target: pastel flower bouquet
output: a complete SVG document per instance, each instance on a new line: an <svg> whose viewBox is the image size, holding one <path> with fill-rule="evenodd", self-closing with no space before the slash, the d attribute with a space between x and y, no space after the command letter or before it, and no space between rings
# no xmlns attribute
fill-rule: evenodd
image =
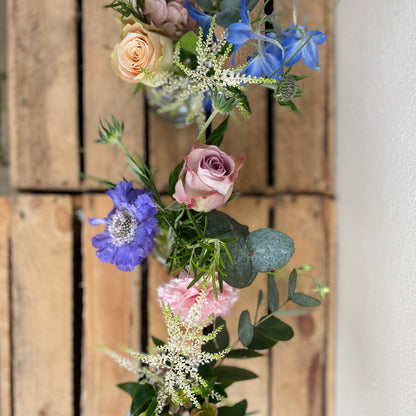
<svg viewBox="0 0 416 416"><path fill-rule="evenodd" d="M261 352L293 337L293 329L278 317L288 312L280 310L290 302L303 307L316 307L321 301L297 290L297 278L310 270L310 266L301 266L283 277L281 269L294 254L294 243L290 237L274 229L264 228L252 231L218 209L239 195L234 188L244 163L244 156L230 156L220 149L226 133L230 113L235 109L248 116L250 107L246 94L250 86L262 86L271 90L278 103L297 112L294 100L303 93L297 83L304 77L292 73L293 66L301 59L308 67L319 70L317 46L325 41L324 33L316 30L310 31L296 23L296 8L294 3L294 24L286 28L279 26L277 12L264 13L265 6L254 0L197 0L195 5L185 0L115 0L108 6L121 14L121 42L115 46L111 58L113 69L123 80L151 89L157 98L169 94L172 102L159 108L160 113L174 111L184 105L188 107L187 122L197 120L201 129L190 151L170 174L168 195L162 195L156 187L152 170L140 157L132 155L122 142L124 124L114 119L101 123L97 142L118 145L126 155L129 169L137 180L137 185L123 180L111 186L107 193L115 206L105 218L89 219L92 225L104 226L103 231L91 239L98 258L104 262L112 263L122 271L131 271L152 254L168 269L171 279L158 287L158 298L169 336L165 341L153 337L153 345L147 353L133 352L127 357L110 351L115 359L135 375L135 380L118 386L132 396L131 415L199 415L242 416L246 414L247 401L229 404L226 389L233 383L255 378L256 374L243 368L225 365L227 359L261 357ZM267 273L267 296L260 291L257 298L257 312L253 318L247 308L240 313L238 329L239 348L230 342L225 319L239 295L240 290L251 285L259 273ZM281 303L276 279L284 277L288 282L287 295ZM212 131L210 126L217 113L227 117ZM312 277L322 299L329 289ZM268 313L258 318L261 303L266 303ZM234 64L241 54L244 58L244 64Z"/></svg>

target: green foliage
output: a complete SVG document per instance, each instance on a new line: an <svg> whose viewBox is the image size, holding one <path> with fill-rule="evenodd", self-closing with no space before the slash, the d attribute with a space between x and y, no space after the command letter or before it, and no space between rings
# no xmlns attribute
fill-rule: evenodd
<svg viewBox="0 0 416 416"><path fill-rule="evenodd" d="M226 366L219 366L214 368L214 373L217 378L217 381L222 382L231 382L229 381L235 382L248 380L253 379L258 377L254 372L244 369L238 367Z"/></svg>
<svg viewBox="0 0 416 416"><path fill-rule="evenodd" d="M175 192L175 188L176 184L178 181L180 173L184 165L184 161L181 161L174 169L170 174L169 178L168 187L168 192L171 197Z"/></svg>
<svg viewBox="0 0 416 416"><path fill-rule="evenodd" d="M229 119L228 115L222 122L210 135L206 140L206 144L209 145L214 145L219 147L221 144L227 128Z"/></svg>
<svg viewBox="0 0 416 416"><path fill-rule="evenodd" d="M274 277L270 275L268 275L268 298L267 296L268 309L272 312L277 311L279 308L279 295L277 286Z"/></svg>
<svg viewBox="0 0 416 416"><path fill-rule="evenodd" d="M113 0L110 4L103 6L106 8L110 8L121 14L121 16L126 18L130 15L134 16L141 21L145 23L149 23L146 18L140 11L140 9L143 9L144 4L144 0L131 0L133 1L125 0Z"/></svg>
<svg viewBox="0 0 416 416"><path fill-rule="evenodd" d="M104 124L102 120L100 120L100 126L98 131L99 135L99 139L96 140L96 143L115 144L119 142L123 136L124 132L124 124L122 121L121 123L116 120L114 116L111 116L112 122L106 121L105 120L106 126Z"/></svg>
<svg viewBox="0 0 416 416"><path fill-rule="evenodd" d="M139 384L139 385L133 397L130 412L131 416L138 416L147 409L156 396L156 392L150 384ZM157 406L157 400L156 403Z"/></svg>
<svg viewBox="0 0 416 416"><path fill-rule="evenodd" d="M127 393L133 398L136 393L141 385L140 383L136 382L125 382L127 383L122 383L117 385L120 389Z"/></svg>
<svg viewBox="0 0 416 416"><path fill-rule="evenodd" d="M219 407L218 410L218 416L244 416L246 415L247 405L247 400L243 400L232 406L227 406Z"/></svg>
<svg viewBox="0 0 416 416"><path fill-rule="evenodd" d="M243 346L247 347L253 339L254 333L253 327L251 323L249 311L248 310L244 310L241 314L239 319L239 323L238 332L239 339Z"/></svg>

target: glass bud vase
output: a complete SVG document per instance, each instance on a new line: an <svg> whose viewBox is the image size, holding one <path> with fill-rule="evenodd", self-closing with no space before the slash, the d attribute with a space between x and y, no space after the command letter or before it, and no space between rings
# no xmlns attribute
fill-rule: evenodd
<svg viewBox="0 0 416 416"><path fill-rule="evenodd" d="M182 128L192 124L196 120L187 121L189 115L198 113L198 108L201 104L200 99L191 95L183 102L169 110L164 111L165 108L172 105L176 100L176 96L175 91L168 93L162 93L159 87L147 87L146 85L145 90L146 96L149 107L155 111L157 115L177 128Z"/></svg>

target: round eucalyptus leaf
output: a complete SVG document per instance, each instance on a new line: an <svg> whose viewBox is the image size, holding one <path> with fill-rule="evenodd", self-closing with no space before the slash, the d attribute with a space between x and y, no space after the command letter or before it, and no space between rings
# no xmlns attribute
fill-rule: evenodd
<svg viewBox="0 0 416 416"><path fill-rule="evenodd" d="M285 265L291 258L294 252L294 244L292 239L285 234L273 229L267 228L256 230L248 235L247 244L250 251L250 255L254 271L266 273L274 271Z"/></svg>

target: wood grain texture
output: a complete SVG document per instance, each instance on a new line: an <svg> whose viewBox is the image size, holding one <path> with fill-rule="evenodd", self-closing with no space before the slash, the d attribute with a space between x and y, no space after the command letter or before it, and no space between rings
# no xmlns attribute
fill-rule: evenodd
<svg viewBox="0 0 416 416"><path fill-rule="evenodd" d="M243 367L257 373L260 377L254 380L237 383L228 389L229 393L229 402L233 404L245 398L249 401L248 411L258 411L261 416L268 416L269 405L267 400L269 384L268 371L268 356L249 360L229 360L229 364ZM233 201L225 207L224 211L240 222L249 226L251 230L268 226L270 206L272 202L269 198L242 197ZM166 329L157 299L157 289L160 284L168 281L169 277L165 268L151 258L149 262L149 278L148 309L149 335L154 335L166 341ZM238 341L238 319L241 311L248 308L253 316L256 305L258 290L261 289L265 292L267 285L266 279L259 275L255 282L249 288L243 289L240 293L240 298L238 302L233 308L232 314L227 319L228 328L230 335L230 342ZM259 396L263 400L258 400Z"/></svg>
<svg viewBox="0 0 416 416"><path fill-rule="evenodd" d="M85 174L117 183L122 177L131 178L125 167L126 163L124 153L116 146L110 146L94 143L98 136L99 120L110 120L113 114L117 120L125 122L125 131L123 142L132 154L144 155L145 114L143 92L133 95L135 84L125 82L115 75L110 64L110 56L115 44L120 42L121 25L117 18L119 14L110 9L103 8L109 1L88 0L83 2L83 80L84 112L84 152ZM96 182L89 180L82 185L87 189L102 187Z"/></svg>
<svg viewBox="0 0 416 416"><path fill-rule="evenodd" d="M58 0L52 4L45 0L36 1L24 0L18 1L8 0L8 104L11 166L11 180L14 187L21 189L34 189L63 190L76 188L79 184L78 106L76 7L76 2Z"/></svg>
<svg viewBox="0 0 416 416"><path fill-rule="evenodd" d="M30 415L57 416L69 416L73 414L73 391L72 344L73 328L72 315L73 309L72 294L73 266L72 201L69 196L25 194L17 196L13 202L12 211L11 238L13 278L11 282L12 287L13 363L13 415L18 416Z"/></svg>
<svg viewBox="0 0 416 416"><path fill-rule="evenodd" d="M140 267L129 273L119 271L114 265L101 262L96 256L90 240L96 234L103 231L100 227L93 227L87 224L87 218L104 217L111 211L113 206L110 198L104 195L84 194L82 201L84 216L82 227L84 307L83 305L84 324L81 407L83 416L112 416L116 414L122 414L130 408L131 401L128 395L117 388L115 384L134 380L134 376L121 367L99 347L103 347L122 354L122 348L127 347L135 350L139 350L140 332L140 298L141 282Z"/></svg>
<svg viewBox="0 0 416 416"><path fill-rule="evenodd" d="M9 250L10 228L10 205L9 198L4 197L0 197L0 414L3 416L11 416L11 351L10 328L10 277Z"/></svg>
<svg viewBox="0 0 416 416"><path fill-rule="evenodd" d="M268 187L268 171L269 167L268 163L268 111L267 92L265 88L255 87L249 91L248 96L252 112L249 118L245 118L239 114L238 110L231 116L226 134L223 141L222 150L231 155L242 155L246 158L243 167L240 172L237 188L246 193L257 193L264 192ZM215 125L219 124L218 120Z"/></svg>
<svg viewBox="0 0 416 416"><path fill-rule="evenodd" d="M199 130L196 124L182 128L177 128L162 119L152 110L149 111L149 147L150 165L154 171L156 184L160 192L167 192L169 175L172 170L183 160L184 156L188 154L197 137Z"/></svg>
<svg viewBox="0 0 416 416"><path fill-rule="evenodd" d="M327 331L330 305L327 300L320 307L306 310L309 315L282 319L294 327L295 337L288 342L278 343L272 352L272 382L271 386L272 404L272 415L315 416L323 416L327 414L325 410L325 394L328 381L326 376L328 337ZM332 214L330 209L331 201L324 197L314 196L283 196L276 201L275 214L275 228L291 236L295 243L295 254L286 268L288 276L291 269L306 264L310 264L314 267L311 274L327 285L333 283L332 269L330 261L329 245L332 241L328 234L328 228L332 221ZM298 290L310 294L314 286L312 279L298 277ZM287 281L280 281L279 288L282 300L287 297ZM297 306L290 304L290 309Z"/></svg>
<svg viewBox="0 0 416 416"><path fill-rule="evenodd" d="M300 117L286 108L275 104L274 109L274 167L275 189L281 192L296 192L319 193L333 195L334 189L334 139L333 128L334 122L333 105L333 41L333 24L331 7L333 2L325 0L310 2L298 2L298 24L303 24L303 20L307 20L309 29L320 29L329 37L326 43L318 47L321 69L320 73L307 67L302 63L297 63L292 73L299 75L308 75L307 79L301 81L301 86L304 90L303 98L295 102L302 113ZM283 22L288 25L293 22L291 13L292 7L292 0L275 1L275 8L289 12Z"/></svg>

